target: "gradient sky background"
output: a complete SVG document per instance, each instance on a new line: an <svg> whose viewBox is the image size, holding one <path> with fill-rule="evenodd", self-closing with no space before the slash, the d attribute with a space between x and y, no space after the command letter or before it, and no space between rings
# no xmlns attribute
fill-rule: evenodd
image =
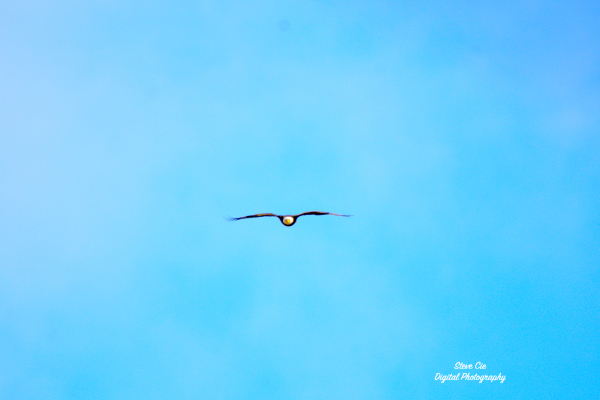
<svg viewBox="0 0 600 400"><path fill-rule="evenodd" d="M0 3L0 399L211 399L596 398L600 368L600 4L596 1L446 2L237 1L165 2L143 1L8 1ZM353 218L305 217L290 229L269 218L228 223L222 218L263 212L296 213L310 210L354 214ZM505 374L506 382L438 382L435 373L451 374L457 361L487 364L486 374Z"/></svg>

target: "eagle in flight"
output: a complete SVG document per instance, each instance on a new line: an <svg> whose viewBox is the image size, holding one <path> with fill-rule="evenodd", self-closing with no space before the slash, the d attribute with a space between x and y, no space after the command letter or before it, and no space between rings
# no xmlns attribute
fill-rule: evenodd
<svg viewBox="0 0 600 400"><path fill-rule="evenodd" d="M275 217L279 218L282 223L286 226L290 226L294 225L296 221L300 216L309 215L330 215L346 217L351 217L351 215L344 215L326 212L316 211L305 212L300 214L294 215L278 215L270 213L264 213L252 215L236 218L226 218L230 221L235 221L248 218L267 217Z"/></svg>

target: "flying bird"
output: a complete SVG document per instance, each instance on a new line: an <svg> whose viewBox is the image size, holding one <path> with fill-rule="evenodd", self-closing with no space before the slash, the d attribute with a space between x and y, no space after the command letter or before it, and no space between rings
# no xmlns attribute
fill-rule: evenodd
<svg viewBox="0 0 600 400"><path fill-rule="evenodd" d="M235 221L248 218L267 217L275 217L279 218L282 223L286 226L290 226L294 225L296 221L300 216L309 215L330 215L346 217L351 217L351 215L344 215L326 212L316 211L305 212L300 214L294 215L278 215L270 213L264 213L252 215L236 218L226 218L230 221Z"/></svg>

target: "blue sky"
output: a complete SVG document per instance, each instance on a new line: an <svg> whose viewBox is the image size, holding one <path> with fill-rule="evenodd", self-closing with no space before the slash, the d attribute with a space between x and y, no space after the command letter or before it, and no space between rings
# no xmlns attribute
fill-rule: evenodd
<svg viewBox="0 0 600 400"><path fill-rule="evenodd" d="M227 2L9 1L0 5L0 355L0 399L218 399L589 398L597 395L599 362L600 156L600 8L596 2L324 2ZM487 364L486 373L506 375L506 382L440 382L435 375L456 373L455 362ZM264 212L292 214L310 210L352 214L354 218L304 217L290 229L269 218L229 222L222 218Z"/></svg>

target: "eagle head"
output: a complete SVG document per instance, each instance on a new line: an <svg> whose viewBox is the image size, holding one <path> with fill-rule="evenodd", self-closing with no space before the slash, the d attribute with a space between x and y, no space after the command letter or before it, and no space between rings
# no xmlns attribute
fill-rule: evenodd
<svg viewBox="0 0 600 400"><path fill-rule="evenodd" d="M294 224L295 220L293 217L289 216L284 216L282 220L283 224L287 226L290 226Z"/></svg>

